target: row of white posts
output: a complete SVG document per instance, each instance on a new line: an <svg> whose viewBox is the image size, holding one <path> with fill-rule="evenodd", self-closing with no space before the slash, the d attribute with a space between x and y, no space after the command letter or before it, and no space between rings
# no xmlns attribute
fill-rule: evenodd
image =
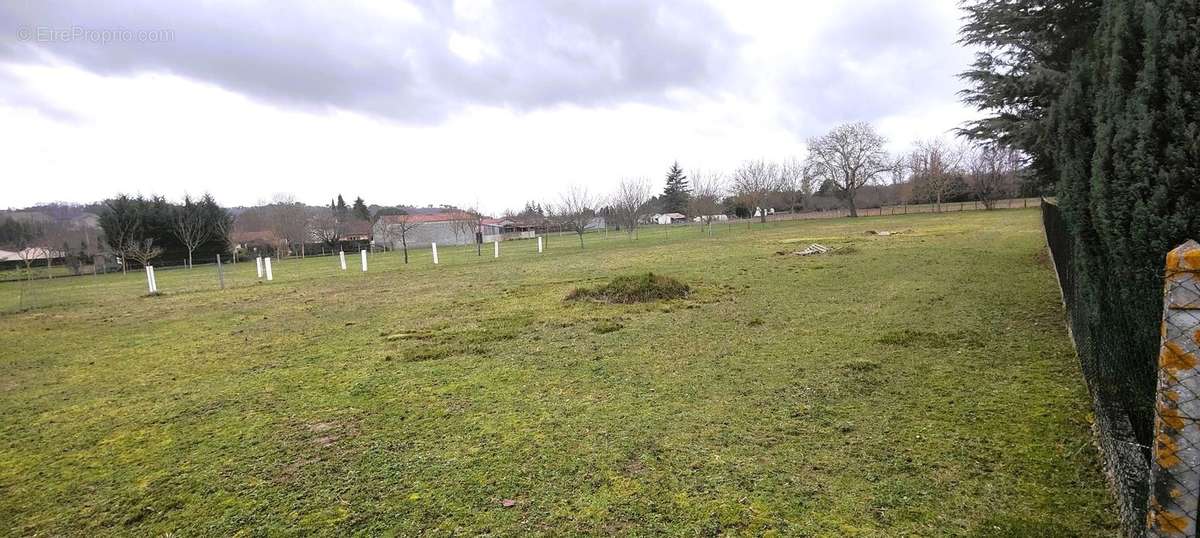
<svg viewBox="0 0 1200 538"><path fill-rule="evenodd" d="M368 268L368 255L367 250L364 249L360 251L361 263L361 268L362 272L367 272ZM346 259L344 251L339 251L339 261L340 269L344 271L347 269Z"/></svg>
<svg viewBox="0 0 1200 538"><path fill-rule="evenodd" d="M265 276L267 281L273 281L273 276L271 258L258 256L256 260L257 277L261 279ZM149 292L153 294L158 293L157 285L153 266L146 266ZM360 251L362 273L368 271L368 254L366 249ZM340 268L344 271L347 269L345 251L339 251ZM433 261L435 265L439 264L437 244L431 243ZM500 241L494 241L494 258L500 258ZM543 239L540 235L537 239L538 253L544 253ZM220 261L218 257L218 270L220 274ZM220 276L223 289L223 273Z"/></svg>
<svg viewBox="0 0 1200 538"><path fill-rule="evenodd" d="M270 257L262 258L264 257L256 257L256 263L258 278L263 278L265 272L266 279L269 281L273 280L272 266Z"/></svg>
<svg viewBox="0 0 1200 538"><path fill-rule="evenodd" d="M437 242L431 243L431 249L433 264L440 264ZM367 250L360 250L362 271L366 273L368 268L367 255ZM340 268L344 271L347 269L344 251L339 251L339 256ZM494 241L494 258L500 258L500 241ZM543 242L543 237L537 237L538 253L543 253L544 249Z"/></svg>

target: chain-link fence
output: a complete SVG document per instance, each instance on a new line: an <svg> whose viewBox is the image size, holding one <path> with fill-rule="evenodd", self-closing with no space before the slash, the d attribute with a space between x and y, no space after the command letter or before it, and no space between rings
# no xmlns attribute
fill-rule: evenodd
<svg viewBox="0 0 1200 538"><path fill-rule="evenodd" d="M1163 350L1157 365L1131 337L1146 327L1129 327L1127 320L1138 316L1108 316L1104 314L1124 307L1111 301L1099 305L1096 293L1086 293L1076 261L1078 247L1057 205L1043 200L1041 205L1046 238L1061 289L1071 335L1092 400L1096 436L1106 470L1115 493L1122 524L1130 536L1152 535L1171 536L1195 536L1197 497L1200 492L1200 390L1200 374L1196 362L1196 346L1200 344L1200 296L1195 273L1179 272L1173 278L1169 260L1167 275L1168 297L1163 314ZM1175 257L1186 245L1171 253Z"/></svg>
<svg viewBox="0 0 1200 538"><path fill-rule="evenodd" d="M1134 391L1124 386L1132 381L1121 373L1128 367L1113 359L1114 355L1098 348L1100 341L1087 319L1088 312L1096 309L1084 300L1075 260L1076 244L1057 205L1043 200L1041 204L1045 234L1059 283L1068 319L1068 325L1093 402L1095 431L1105 467L1116 495L1123 526L1128 529L1136 528L1144 519L1148 492L1150 447L1147 440L1138 438L1135 426L1138 420L1150 420L1137 411L1141 406L1153 404L1153 400L1137 401L1129 397Z"/></svg>

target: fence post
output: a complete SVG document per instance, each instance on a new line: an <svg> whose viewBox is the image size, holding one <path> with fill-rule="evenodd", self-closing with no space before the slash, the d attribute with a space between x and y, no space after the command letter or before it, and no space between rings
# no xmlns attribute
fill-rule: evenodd
<svg viewBox="0 0 1200 538"><path fill-rule="evenodd" d="M1152 536L1196 536L1197 516L1200 509L1200 244L1189 240L1167 254L1160 353L1158 361L1158 383L1155 413L1155 435L1152 450L1150 494L1147 519L1148 534Z"/></svg>

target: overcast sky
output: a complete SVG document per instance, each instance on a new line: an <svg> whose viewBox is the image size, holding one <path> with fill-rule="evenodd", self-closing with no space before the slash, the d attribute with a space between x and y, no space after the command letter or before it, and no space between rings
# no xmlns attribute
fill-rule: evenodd
<svg viewBox="0 0 1200 538"><path fill-rule="evenodd" d="M168 195L211 192L225 205L247 205L287 192L311 204L324 204L339 193L371 203L420 205L450 203L497 212L530 200L552 200L570 183L604 194L622 177L649 176L659 187L668 166L677 159L685 169L729 170L745 159L803 157L805 140L845 121L871 121L899 152L915 139L943 135L976 114L957 101L958 74L972 57L955 43L960 15L953 0L735 1L712 3L683 1L423 0L296 2L205 1L191 7L164 1L4 0L0 5L0 132L4 182L0 208L54 201L88 202L121 192Z"/></svg>

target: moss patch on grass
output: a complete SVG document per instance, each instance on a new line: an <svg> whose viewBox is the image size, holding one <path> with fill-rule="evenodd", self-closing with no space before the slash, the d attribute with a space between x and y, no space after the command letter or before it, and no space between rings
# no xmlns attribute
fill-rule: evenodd
<svg viewBox="0 0 1200 538"><path fill-rule="evenodd" d="M621 330L624 326L620 323L612 320L603 320L593 326L592 331L597 334L607 334Z"/></svg>
<svg viewBox="0 0 1200 538"><path fill-rule="evenodd" d="M650 272L643 274L618 276L606 284L590 288L582 287L574 289L565 299L574 301L589 300L613 303L628 304L683 298L688 296L690 289L688 285L674 278Z"/></svg>
<svg viewBox="0 0 1200 538"><path fill-rule="evenodd" d="M878 339L878 343L906 347L942 349L966 345L978 347L984 344L981 334L973 331L963 331L941 332L906 329L886 333Z"/></svg>

